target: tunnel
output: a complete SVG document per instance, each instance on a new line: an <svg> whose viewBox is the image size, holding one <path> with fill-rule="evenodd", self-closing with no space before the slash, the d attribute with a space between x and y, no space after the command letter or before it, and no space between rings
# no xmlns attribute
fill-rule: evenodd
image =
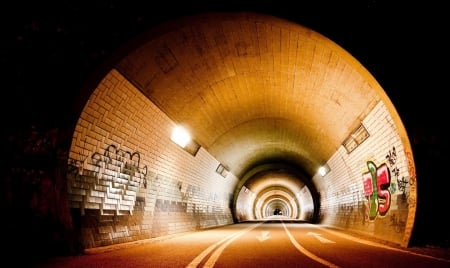
<svg viewBox="0 0 450 268"><path fill-rule="evenodd" d="M376 80L358 60L326 36L288 20L269 15L246 12L198 14L170 20L154 27L123 46L86 85L83 103L73 135L68 158L67 187L69 208L84 248L93 248L164 236L254 220L267 220L274 216L355 231L407 247L414 224L416 207L416 182L414 158L404 125L392 102ZM180 144L174 134L181 128L187 136Z"/></svg>

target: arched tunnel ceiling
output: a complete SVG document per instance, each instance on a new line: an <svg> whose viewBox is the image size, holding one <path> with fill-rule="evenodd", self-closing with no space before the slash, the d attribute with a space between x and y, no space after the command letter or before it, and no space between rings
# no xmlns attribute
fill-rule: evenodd
<svg viewBox="0 0 450 268"><path fill-rule="evenodd" d="M272 16L250 13L211 13L182 18L159 26L139 38L129 47L126 55L117 65L117 69L174 121L183 125L190 131L194 139L239 178L255 162L263 162L267 159L281 159L288 158L311 175L336 151L350 132L354 130L376 103L386 98L380 86L361 64L339 46L327 38L300 25Z"/></svg>
<svg viewBox="0 0 450 268"><path fill-rule="evenodd" d="M300 192L305 185L302 180L289 173L276 171L278 172L269 172L256 175L251 178L247 181L245 186L253 192L257 194L270 190L283 189L283 191L289 192L294 197L296 193Z"/></svg>

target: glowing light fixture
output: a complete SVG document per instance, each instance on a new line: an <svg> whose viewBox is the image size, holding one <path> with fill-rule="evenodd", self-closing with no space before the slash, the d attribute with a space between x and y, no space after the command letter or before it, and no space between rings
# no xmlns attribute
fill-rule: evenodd
<svg viewBox="0 0 450 268"><path fill-rule="evenodd" d="M329 169L328 165L323 165L325 166L321 166L318 170L318 172L322 177L324 176L328 173L330 169Z"/></svg>
<svg viewBox="0 0 450 268"><path fill-rule="evenodd" d="M179 126L178 126L173 129L171 137L171 140L183 148L190 142L191 138L189 133L183 128Z"/></svg>
<svg viewBox="0 0 450 268"><path fill-rule="evenodd" d="M324 167L320 167L318 171L321 176L322 176L326 175L326 169Z"/></svg>

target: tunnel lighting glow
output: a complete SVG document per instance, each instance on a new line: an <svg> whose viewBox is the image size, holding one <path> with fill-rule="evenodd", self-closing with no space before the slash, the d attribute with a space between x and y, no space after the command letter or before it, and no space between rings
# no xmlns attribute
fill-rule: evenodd
<svg viewBox="0 0 450 268"><path fill-rule="evenodd" d="M173 129L171 137L171 140L183 148L190 142L191 138L189 133L183 128L179 126L178 126Z"/></svg>
<svg viewBox="0 0 450 268"><path fill-rule="evenodd" d="M323 166L321 167L320 167L318 171L321 176L325 176L327 173L327 168Z"/></svg>

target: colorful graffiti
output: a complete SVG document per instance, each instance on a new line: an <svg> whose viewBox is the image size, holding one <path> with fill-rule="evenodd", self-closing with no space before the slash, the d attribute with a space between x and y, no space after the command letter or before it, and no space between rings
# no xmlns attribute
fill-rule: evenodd
<svg viewBox="0 0 450 268"><path fill-rule="evenodd" d="M389 210L391 202L391 194L389 189L391 182L391 178L390 171L387 165L384 163L377 167L373 161L367 161L368 172L364 173L363 176L364 194L367 199L368 203L368 207L367 216L370 221L372 221L376 219L378 215L381 216L385 216Z"/></svg>

